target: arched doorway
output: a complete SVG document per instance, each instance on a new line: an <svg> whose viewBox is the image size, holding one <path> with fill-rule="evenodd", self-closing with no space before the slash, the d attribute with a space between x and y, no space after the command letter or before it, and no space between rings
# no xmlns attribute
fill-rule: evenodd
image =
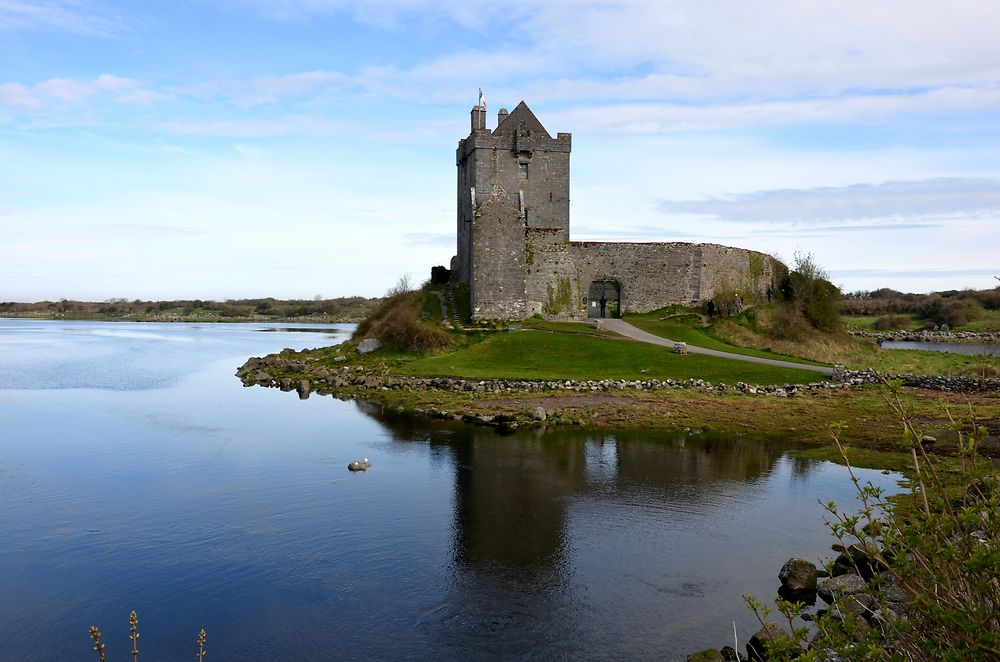
<svg viewBox="0 0 1000 662"><path fill-rule="evenodd" d="M599 280L591 283L588 294L587 313L588 318L616 318L620 316L620 288L617 282L612 280Z"/></svg>

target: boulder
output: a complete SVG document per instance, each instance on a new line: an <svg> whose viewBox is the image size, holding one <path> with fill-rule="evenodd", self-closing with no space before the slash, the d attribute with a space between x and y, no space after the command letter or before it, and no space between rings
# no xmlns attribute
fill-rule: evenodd
<svg viewBox="0 0 1000 662"><path fill-rule="evenodd" d="M537 421L546 421L547 417L547 413L544 407L539 406L534 409L532 413L532 418Z"/></svg>
<svg viewBox="0 0 1000 662"><path fill-rule="evenodd" d="M364 460L358 460L351 462L348 466L348 470L354 472L362 471L366 471L373 465L368 461L366 457Z"/></svg>
<svg viewBox="0 0 1000 662"><path fill-rule="evenodd" d="M912 598L912 594L902 586L893 572L889 571L884 571L878 576L879 587L886 601L892 605L898 607Z"/></svg>
<svg viewBox="0 0 1000 662"><path fill-rule="evenodd" d="M817 583L817 569L816 565L808 561L798 558L791 558L781 567L778 577L781 582L782 588L788 591L796 591L815 590Z"/></svg>
<svg viewBox="0 0 1000 662"><path fill-rule="evenodd" d="M370 353L381 347L381 342L378 340L371 337L360 342L357 347L357 353L364 354Z"/></svg>
<svg viewBox="0 0 1000 662"><path fill-rule="evenodd" d="M828 578L819 583L817 589L819 597L829 604L834 602L834 600L842 596L855 594L865 592L868 588L867 584L863 578L855 574L846 574L839 576Z"/></svg>
<svg viewBox="0 0 1000 662"><path fill-rule="evenodd" d="M714 648L710 648L696 653L690 654L686 657L687 662L725 662L725 659L720 651Z"/></svg>
<svg viewBox="0 0 1000 662"><path fill-rule="evenodd" d="M855 543L844 549L834 562L831 569L833 576L837 576L851 574L859 574L865 579L869 579L873 576L875 567L877 563L868 553L862 545Z"/></svg>
<svg viewBox="0 0 1000 662"><path fill-rule="evenodd" d="M864 592L861 592L839 597L834 605L830 608L830 615L836 620L842 620L849 615L853 615L865 618L870 618L874 611L878 609L877 601L871 594Z"/></svg>
<svg viewBox="0 0 1000 662"><path fill-rule="evenodd" d="M776 641L787 636L785 632L781 627L774 623L769 623L765 625L752 636L746 645L747 654L750 660L762 661L767 659L767 653L766 648L769 643Z"/></svg>

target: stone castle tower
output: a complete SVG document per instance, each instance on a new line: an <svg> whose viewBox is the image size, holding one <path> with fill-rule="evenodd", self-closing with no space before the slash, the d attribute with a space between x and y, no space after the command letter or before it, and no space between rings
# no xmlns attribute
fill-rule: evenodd
<svg viewBox="0 0 1000 662"><path fill-rule="evenodd" d="M537 313L550 317L572 318L618 316L622 311L643 312L674 303L693 303L723 291L742 291L745 298L765 291L778 262L765 254L713 244L660 243L571 242L569 217L571 133L558 133L554 139L523 101L510 113L501 108L494 131L486 128L486 109L477 105L471 111L471 134L459 142L456 154L457 176L457 252L451 264L453 282L469 286L474 319L519 320Z"/></svg>
<svg viewBox="0 0 1000 662"><path fill-rule="evenodd" d="M490 131L486 126L486 110L478 105L471 110L471 134L460 142L456 153L457 175L457 259L453 267L458 282L469 285L473 293L473 309L499 305L510 307L510 318L521 318L525 296L524 251L523 240L526 227L558 230L565 241L569 235L569 159L571 147L571 134L561 132L553 139L523 101L510 113L505 109L499 110L496 130ZM502 212L503 219L484 217L484 206Z"/></svg>

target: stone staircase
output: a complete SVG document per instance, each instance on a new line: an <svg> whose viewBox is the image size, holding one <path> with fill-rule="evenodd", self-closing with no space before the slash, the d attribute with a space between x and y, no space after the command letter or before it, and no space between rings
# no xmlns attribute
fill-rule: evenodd
<svg viewBox="0 0 1000 662"><path fill-rule="evenodd" d="M436 292L441 308L442 325L456 329L462 328L463 325L458 313L453 290L449 288L442 290L437 290Z"/></svg>

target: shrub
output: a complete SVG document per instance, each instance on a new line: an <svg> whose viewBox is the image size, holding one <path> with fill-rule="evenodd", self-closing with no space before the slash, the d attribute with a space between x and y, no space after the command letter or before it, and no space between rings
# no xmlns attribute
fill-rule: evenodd
<svg viewBox="0 0 1000 662"><path fill-rule="evenodd" d="M773 338L797 341L801 341L807 337L810 331L810 325L798 308L790 302L780 302L775 307L770 326L769 333Z"/></svg>
<svg viewBox="0 0 1000 662"><path fill-rule="evenodd" d="M833 659L832 652L848 660L1000 660L1000 485L993 467L978 456L978 444L989 433L971 417L967 421L956 420L950 411L945 411L957 440L957 457L948 461L932 460L899 394L899 385L886 382L886 401L902 424L902 446L910 453L912 477L909 493L898 500L888 501L881 489L863 483L850 471L862 506L859 515L844 514L832 503L826 506L833 519L829 526L843 546L856 539L847 556L857 575L872 576L867 593L834 599L837 607L817 616L818 644L808 644L809 630L793 626L805 605L778 600L776 605L791 627L792 636L770 652L768 659L791 659L805 654L809 659ZM764 620L768 615L753 598L746 599ZM836 431L833 439L841 446Z"/></svg>
<svg viewBox="0 0 1000 662"><path fill-rule="evenodd" d="M777 307L771 330L773 337L789 339L800 339L807 331L807 326L826 332L834 332L840 329L840 311L838 303L842 295L839 289L828 280L826 272L817 264L811 254L795 253L795 268L782 276L777 286L782 300Z"/></svg>
<svg viewBox="0 0 1000 662"><path fill-rule="evenodd" d="M989 310L996 310L1000 309L1000 286L991 290L987 290L972 292L968 294L976 299L983 307Z"/></svg>
<svg viewBox="0 0 1000 662"><path fill-rule="evenodd" d="M443 266L434 266L431 270L431 283L435 285L445 285L449 283L451 275L451 273L449 269Z"/></svg>
<svg viewBox="0 0 1000 662"><path fill-rule="evenodd" d="M878 330L898 330L908 328L910 324L909 318L905 316L892 314L880 317L875 320L872 324L872 328Z"/></svg>
<svg viewBox="0 0 1000 662"><path fill-rule="evenodd" d="M451 346L454 340L452 335L439 325L418 318L425 298L422 292L405 291L391 296L375 311L358 325L352 339L375 338L387 347L402 351L430 351L443 349Z"/></svg>

